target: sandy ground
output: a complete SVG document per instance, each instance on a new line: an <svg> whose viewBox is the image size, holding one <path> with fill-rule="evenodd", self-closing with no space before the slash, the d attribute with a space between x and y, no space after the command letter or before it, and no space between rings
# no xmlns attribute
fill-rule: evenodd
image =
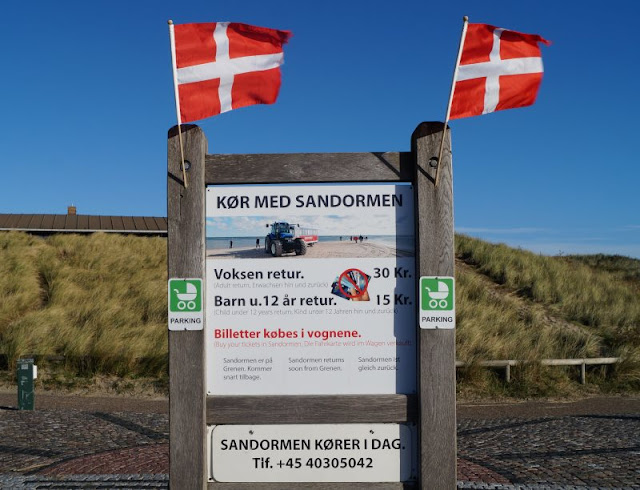
<svg viewBox="0 0 640 490"><path fill-rule="evenodd" d="M357 243L349 241L337 241L335 242L319 242L307 248L307 253L303 256L296 256L294 253L284 254L283 257L298 259L303 258L368 258L391 257L411 257L413 254L385 245L378 243L366 241L361 243ZM263 259L272 258L271 254L266 254L262 246L258 249L251 247L227 249L211 249L207 250L207 257L222 259L231 259L244 258Z"/></svg>

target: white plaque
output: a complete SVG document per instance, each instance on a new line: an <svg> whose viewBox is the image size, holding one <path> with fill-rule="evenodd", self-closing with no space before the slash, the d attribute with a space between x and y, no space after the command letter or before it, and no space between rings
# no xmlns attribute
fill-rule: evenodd
<svg viewBox="0 0 640 490"><path fill-rule="evenodd" d="M230 425L210 426L210 480L222 482L401 482L415 479L416 430L414 426L395 424L294 424L290 425Z"/></svg>
<svg viewBox="0 0 640 490"><path fill-rule="evenodd" d="M201 278L171 278L168 282L168 328L173 331L192 330L203 330L204 323L203 304L203 283Z"/></svg>
<svg viewBox="0 0 640 490"><path fill-rule="evenodd" d="M454 329L456 320L455 313L455 277L433 276L423 276L420 278L419 293L419 325L421 329Z"/></svg>

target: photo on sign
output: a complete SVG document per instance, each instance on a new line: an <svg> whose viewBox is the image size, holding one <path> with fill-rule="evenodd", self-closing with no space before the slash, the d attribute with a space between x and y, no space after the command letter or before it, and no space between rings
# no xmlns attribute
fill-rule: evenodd
<svg viewBox="0 0 640 490"><path fill-rule="evenodd" d="M285 214L279 215L246 216L228 217L206 217L207 258L234 259L247 258L258 259L274 257L301 258L339 258L414 257L414 248L413 223L401 218L390 227L388 221L373 214L366 216L356 214L320 216Z"/></svg>

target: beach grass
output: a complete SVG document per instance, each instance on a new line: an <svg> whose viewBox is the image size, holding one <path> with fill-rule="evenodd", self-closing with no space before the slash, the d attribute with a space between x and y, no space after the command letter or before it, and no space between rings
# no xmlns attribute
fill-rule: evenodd
<svg viewBox="0 0 640 490"><path fill-rule="evenodd" d="M1 233L0 241L0 354L5 354L9 367L21 356L36 354L40 356L64 356L66 368L81 375L101 373L123 376L165 376L167 359L166 312L166 240L159 238L142 238L130 236L95 234L89 236L69 235L55 235L45 239L17 233Z"/></svg>
<svg viewBox="0 0 640 490"><path fill-rule="evenodd" d="M640 261L635 259L604 256L550 257L512 248L502 244L494 244L462 235L456 235L458 328L457 348L458 358L470 362L487 359L515 359L533 361L552 358L621 357L622 363L608 370L608 376L596 369L591 370L608 388L640 390L640 282L636 274ZM522 379L512 385L511 392L554 395L560 380L543 389L545 379L552 375L565 382L575 379L575 370L543 369L538 366L520 370ZM531 393L523 385L532 387ZM490 382L485 389L491 389Z"/></svg>

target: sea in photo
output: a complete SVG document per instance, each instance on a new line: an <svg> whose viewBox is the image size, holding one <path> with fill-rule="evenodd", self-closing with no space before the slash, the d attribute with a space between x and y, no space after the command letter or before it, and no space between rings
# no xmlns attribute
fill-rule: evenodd
<svg viewBox="0 0 640 490"><path fill-rule="evenodd" d="M256 247L256 240L259 240L259 247L263 249L264 245L265 235L261 236L246 237L207 237L206 242L207 250L218 250L238 248L245 248ZM393 248L409 254L413 254L415 246L414 235L375 235L363 236L363 243L371 243ZM321 235L317 238L319 243L326 242L336 242L355 243L353 237L342 235ZM358 234L358 242L360 237Z"/></svg>

